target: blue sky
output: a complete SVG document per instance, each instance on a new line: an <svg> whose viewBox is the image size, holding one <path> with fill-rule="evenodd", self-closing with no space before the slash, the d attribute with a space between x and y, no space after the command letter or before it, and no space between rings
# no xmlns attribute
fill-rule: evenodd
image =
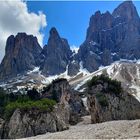
<svg viewBox="0 0 140 140"><path fill-rule="evenodd" d="M44 40L44 44L46 44L49 36L49 31L51 28L52 27L56 27L61 37L62 37L66 38L71 46L73 45L78 46L85 40L86 32L89 22L90 16L95 13L95 11L99 10L102 12L108 11L112 12L121 2L122 1L86 1L88 2L84 1L79 2L73 1L66 2L66 1L61 2L55 1L50 2L46 1L28 1L27 4L29 11L32 12L38 13L38 11L42 11L45 15L46 14L47 23L47 27L42 31L45 35ZM138 11L138 12L140 16L140 3L139 1L135 1L134 3Z"/></svg>

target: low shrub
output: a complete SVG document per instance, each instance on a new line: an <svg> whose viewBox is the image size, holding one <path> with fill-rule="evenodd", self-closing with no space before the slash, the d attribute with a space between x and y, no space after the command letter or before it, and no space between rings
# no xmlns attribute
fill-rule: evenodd
<svg viewBox="0 0 140 140"><path fill-rule="evenodd" d="M87 82L88 89L90 89L94 86L98 85L99 84L104 85L102 84L107 83L108 85L109 86L105 88L107 89L103 89L104 91L102 92L107 93L107 92L112 93L116 93L114 94L119 95L122 91L121 82L117 81L118 80L113 80L107 76L106 76L102 74L103 75L95 76L90 80Z"/></svg>
<svg viewBox="0 0 140 140"><path fill-rule="evenodd" d="M10 102L6 105L5 110L5 118L7 119L12 115L14 111L18 108L22 110L29 110L34 108L39 109L42 111L51 111L56 103L54 100L50 100L50 99L45 98L40 100L34 101L29 99L25 99L24 101L24 99L15 101L16 102Z"/></svg>
<svg viewBox="0 0 140 140"><path fill-rule="evenodd" d="M106 96L102 93L98 93L97 92L96 97L100 105L104 107L108 106L108 101Z"/></svg>

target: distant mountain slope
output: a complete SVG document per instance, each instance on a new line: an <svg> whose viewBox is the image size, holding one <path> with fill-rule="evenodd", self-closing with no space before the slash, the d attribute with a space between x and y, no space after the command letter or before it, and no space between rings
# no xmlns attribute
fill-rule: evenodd
<svg viewBox="0 0 140 140"><path fill-rule="evenodd" d="M118 61L113 63L109 66L104 67L100 67L99 70L96 71L92 73L82 76L83 75L79 76L78 75L74 78L70 79L70 85L74 87L73 88L79 91L84 92L84 90L86 90L84 85L85 85L88 80L89 80L94 76L102 74L106 74L109 75L110 78L115 79L122 82L122 84L123 88L132 94L140 101L140 65L139 61L133 62L134 61L121 60L123 61Z"/></svg>

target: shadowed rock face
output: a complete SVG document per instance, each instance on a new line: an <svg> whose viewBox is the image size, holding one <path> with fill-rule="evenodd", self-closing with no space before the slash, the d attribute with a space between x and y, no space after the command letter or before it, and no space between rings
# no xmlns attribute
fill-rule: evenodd
<svg viewBox="0 0 140 140"><path fill-rule="evenodd" d="M3 128L3 134L2 138L7 139L23 138L28 137L34 136L48 132L52 132L61 131L65 130L69 128L68 119L69 121L69 112L68 108L63 108L62 105L57 105L53 110L52 112L43 111L39 110L30 109L29 111L25 111L18 109L17 108L11 117L10 120L6 122L4 127Z"/></svg>
<svg viewBox="0 0 140 140"><path fill-rule="evenodd" d="M41 52L42 50L39 44L38 43L37 38L31 35L27 35L26 33L18 33L15 37L12 35L7 39L5 56L4 57L0 66L0 78L4 78L3 79L15 76L18 74L24 73L26 71L34 68L37 64L37 58Z"/></svg>
<svg viewBox="0 0 140 140"><path fill-rule="evenodd" d="M70 118L69 123L71 124L75 124L80 121L80 117L88 114L88 113L78 92L72 90L67 80L65 79L57 79L53 81L52 84L51 84L47 87L45 92L42 95L44 99L44 97L46 98L50 98L57 101L58 102L62 104L70 107Z"/></svg>
<svg viewBox="0 0 140 140"><path fill-rule="evenodd" d="M66 66L67 66L70 59L70 56L72 53L70 49L70 47L67 40L60 37L56 29L54 28L53 27L50 31L50 36L48 41L48 45L44 47L43 51L42 52L43 56L44 54L44 60L41 67L42 73L45 75L54 75L59 74L65 71L66 70Z"/></svg>
<svg viewBox="0 0 140 140"><path fill-rule="evenodd" d="M98 11L93 15L91 16L89 26L87 30L87 34L85 42L80 46L79 55L79 56L83 62L84 67L88 69L91 72L97 70L100 65L108 65L112 62L121 58L126 59L139 59L140 57L140 46L139 48L140 40L140 20L137 12L135 7L132 2L133 1L126 1L121 4L116 8L112 14L108 12L107 12L103 14L99 11Z"/></svg>

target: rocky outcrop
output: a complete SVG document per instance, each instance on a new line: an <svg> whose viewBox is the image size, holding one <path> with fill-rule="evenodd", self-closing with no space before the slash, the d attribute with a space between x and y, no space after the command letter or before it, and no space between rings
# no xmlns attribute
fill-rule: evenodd
<svg viewBox="0 0 140 140"><path fill-rule="evenodd" d="M44 97L46 98L50 98L62 104L67 104L68 100L69 102L70 96L70 86L67 80L62 78L63 79L57 79L53 81L52 82L52 83L45 88L44 89L42 96L44 99Z"/></svg>
<svg viewBox="0 0 140 140"><path fill-rule="evenodd" d="M65 71L70 59L70 57L72 53L70 49L70 47L67 40L60 37L56 29L57 28L52 28L50 31L50 35L47 46L45 46L42 52L43 57L44 55L44 60L41 65L41 69L43 74L47 76L50 75L54 75L62 73Z"/></svg>
<svg viewBox="0 0 140 140"><path fill-rule="evenodd" d="M13 114L9 121L5 124L2 138L8 139L7 138L13 139L18 138L22 138L39 135L39 134L43 134L47 132L51 132L62 131L68 129L69 123L68 125L69 119L69 109L65 107L65 108L61 105L57 105L53 111L51 112L47 112L39 110L31 110L25 111L17 109Z"/></svg>
<svg viewBox="0 0 140 140"><path fill-rule="evenodd" d="M79 62L80 62L77 57L79 56L76 54L75 57L72 58L68 66L68 75L70 76L74 76L78 73L80 69L80 65Z"/></svg>
<svg viewBox="0 0 140 140"><path fill-rule="evenodd" d="M83 101L81 97L78 92L74 91L72 92L71 93L69 102L70 108L70 118L69 123L72 125L74 125L81 121L81 117L87 115L88 115L88 111L86 110L86 106L85 106Z"/></svg>
<svg viewBox="0 0 140 140"><path fill-rule="evenodd" d="M127 120L136 119L140 119L140 104L138 100L134 97L125 91L119 89L122 89L116 81L105 81L105 79L101 80L100 78L98 81L97 79L97 84L93 83L96 85L91 86L88 92L88 97L87 102L88 106L91 116L91 122L94 123L98 123L106 121L117 120Z"/></svg>
<svg viewBox="0 0 140 140"><path fill-rule="evenodd" d="M86 115L87 115L88 112L87 111L84 105L81 97L78 93L78 92L73 91L70 86L67 80L65 79L57 79L53 81L51 85L50 85L46 88L44 93L41 95L44 97L50 98L54 100L55 100L61 104L63 104L65 106L69 106L70 112L70 118L69 123L71 124L75 124L79 122L80 121L80 117Z"/></svg>
<svg viewBox="0 0 140 140"><path fill-rule="evenodd" d="M37 59L42 50L39 44L38 43L37 38L31 35L27 35L26 33L19 33L14 37L12 34L7 40L5 54L5 55L0 66L0 79L5 79L10 78L15 76L16 78L17 74L22 74L29 70L33 69L36 65L37 67Z"/></svg>
<svg viewBox="0 0 140 140"><path fill-rule="evenodd" d="M94 123L99 123L107 121L116 120L131 120L138 119L140 118L140 114L139 107L140 109L140 104L132 95L124 94L121 98L112 96L112 95L109 94L106 96L105 97L108 103L108 106L104 107L101 106L96 96L93 96L89 95L88 97L88 101L89 109L91 113L91 122Z"/></svg>

